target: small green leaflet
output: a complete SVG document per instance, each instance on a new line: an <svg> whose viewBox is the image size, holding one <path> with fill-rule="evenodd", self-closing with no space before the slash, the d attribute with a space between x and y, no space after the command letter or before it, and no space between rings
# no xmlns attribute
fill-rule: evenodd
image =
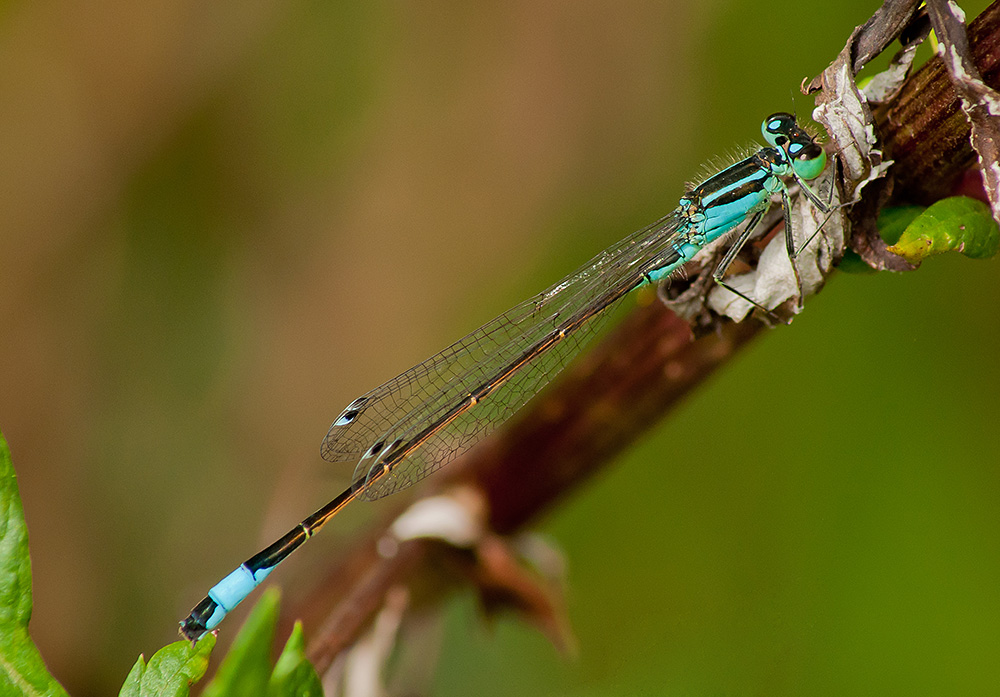
<svg viewBox="0 0 1000 697"><path fill-rule="evenodd" d="M270 671L270 652L278 617L279 593L273 588L266 591L251 612L235 639L228 653L221 663L213 679L207 686L203 694L204 697L225 697L231 695L262 695L266 692Z"/></svg>
<svg viewBox="0 0 1000 697"><path fill-rule="evenodd" d="M202 678L208 666L209 657L216 640L215 634L208 633L194 645L187 641L179 641L168 645L155 653L146 665L141 654L129 674L120 692L120 697L187 697L190 693L190 686Z"/></svg>
<svg viewBox="0 0 1000 697"><path fill-rule="evenodd" d="M315 670L306 657L304 633L300 621L296 623L271 676L268 687L268 697L323 697L322 684Z"/></svg>
<svg viewBox="0 0 1000 697"><path fill-rule="evenodd" d="M887 249L901 256L914 265L918 265L927 257L949 251L958 251L970 258L983 259L995 256L1000 248L1000 230L987 205L976 199L960 196L940 200L913 216L913 206L903 210L895 209L880 216L879 221L880 232L887 241L892 240L903 220L912 215L894 244Z"/></svg>
<svg viewBox="0 0 1000 697"><path fill-rule="evenodd" d="M318 675L305 657L303 632L300 624L296 624L273 671L270 664L270 648L274 635L278 617L279 592L270 588L262 596L243 626L213 679L204 691L204 697L241 697L245 695L266 695L270 697L322 697L322 688Z"/></svg>
<svg viewBox="0 0 1000 697"><path fill-rule="evenodd" d="M279 593L273 589L264 593L242 627L231 648L202 694L206 697L241 697L245 695L258 695L269 697L323 697L321 681L305 655L305 642L301 624L297 622L273 670L270 663L270 649L277 624ZM190 686L204 676L217 636L209 632L194 645L187 641L179 641L160 649L146 665L141 656L130 672L120 693L120 697L187 697L190 693Z"/></svg>
<svg viewBox="0 0 1000 697"><path fill-rule="evenodd" d="M31 571L27 532L10 451L4 438L0 433L0 695L51 696L66 696L66 692L49 673L36 647L28 634L28 623L32 612Z"/></svg>

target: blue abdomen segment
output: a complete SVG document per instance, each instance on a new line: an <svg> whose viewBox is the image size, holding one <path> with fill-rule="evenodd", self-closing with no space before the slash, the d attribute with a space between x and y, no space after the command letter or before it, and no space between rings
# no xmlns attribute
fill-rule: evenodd
<svg viewBox="0 0 1000 697"><path fill-rule="evenodd" d="M208 597L216 602L217 608L205 622L205 628L210 631L223 619L228 612L234 608L254 590L270 573L274 567L263 568L253 572L246 565L242 565L224 578L209 591Z"/></svg>
<svg viewBox="0 0 1000 697"><path fill-rule="evenodd" d="M211 589L206 597L198 604L181 624L181 634L192 640L197 640L206 632L218 626L230 611L234 608L268 576L273 569L273 565L253 571L244 563L224 578Z"/></svg>

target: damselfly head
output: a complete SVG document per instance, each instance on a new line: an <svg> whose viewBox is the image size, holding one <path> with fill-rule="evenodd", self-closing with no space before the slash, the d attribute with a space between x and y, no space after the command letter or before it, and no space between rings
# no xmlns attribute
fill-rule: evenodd
<svg viewBox="0 0 1000 697"><path fill-rule="evenodd" d="M774 147L781 149L786 155L797 177L806 180L814 179L821 174L826 164L826 153L818 143L816 136L799 125L793 115L785 112L777 112L764 120L761 128L763 137Z"/></svg>
<svg viewBox="0 0 1000 697"><path fill-rule="evenodd" d="M785 112L777 112L764 120L761 127L762 134L765 140L772 146L784 149L784 147L796 132L800 130L793 115Z"/></svg>

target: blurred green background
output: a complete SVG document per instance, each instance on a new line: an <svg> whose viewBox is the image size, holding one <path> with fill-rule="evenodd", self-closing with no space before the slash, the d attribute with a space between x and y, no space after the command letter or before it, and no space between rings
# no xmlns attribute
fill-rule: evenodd
<svg viewBox="0 0 1000 697"><path fill-rule="evenodd" d="M710 157L758 139L760 119L775 110L811 110L796 87L823 69L877 5L873 0L740 2L412 2L43 0L5 3L0 14L0 423L14 454L31 535L36 605L31 629L54 674L77 697L114 693L137 656L176 638L176 623L219 577L339 490L351 472L320 461L318 443L343 405L579 265L605 246L672 209L684 185ZM508 619L484 629L468 596L449 609L435 695L985 694L1000 685L1000 360L1000 261L935 258L911 275L838 276L793 325L769 332L593 484L540 524L569 559L569 609L580 655L566 661L533 630ZM312 576L379 508L358 506L273 578L294 599L309 590Z"/></svg>

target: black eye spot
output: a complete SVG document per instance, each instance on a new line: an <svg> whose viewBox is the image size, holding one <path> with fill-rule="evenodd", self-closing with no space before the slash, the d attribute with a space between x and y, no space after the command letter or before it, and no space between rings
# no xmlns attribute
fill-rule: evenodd
<svg viewBox="0 0 1000 697"><path fill-rule="evenodd" d="M384 446L384 441L378 441L369 448L367 455L373 457L379 454L382 450Z"/></svg>

